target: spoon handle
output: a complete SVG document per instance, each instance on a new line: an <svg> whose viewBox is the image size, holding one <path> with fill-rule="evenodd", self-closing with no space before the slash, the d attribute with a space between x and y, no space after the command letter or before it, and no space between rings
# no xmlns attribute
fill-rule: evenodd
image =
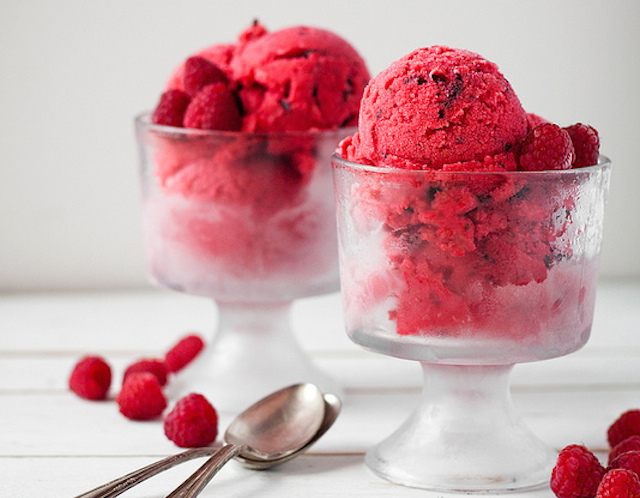
<svg viewBox="0 0 640 498"><path fill-rule="evenodd" d="M209 447L190 449L178 454L167 457L109 482L77 496L74 498L112 498L118 496L122 493L141 482L159 473L183 462L193 459L205 456L210 456L215 450Z"/></svg>
<svg viewBox="0 0 640 498"><path fill-rule="evenodd" d="M210 481L225 464L244 450L247 446L243 445L227 444L215 453L199 468L185 481L165 498L193 498L200 494L200 493Z"/></svg>

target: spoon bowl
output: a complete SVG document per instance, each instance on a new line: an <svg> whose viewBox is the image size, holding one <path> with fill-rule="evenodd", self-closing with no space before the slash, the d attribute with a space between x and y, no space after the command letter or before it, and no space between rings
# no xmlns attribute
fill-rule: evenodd
<svg viewBox="0 0 640 498"><path fill-rule="evenodd" d="M260 470L267 469L286 462L297 456L299 454L304 452L326 433L336 420L341 410L342 404L339 397L331 393L327 393L323 395L325 406L325 414L321 426L313 437L302 447L297 451L281 457L269 460L259 460L247 457L240 454L234 458L246 467L255 470Z"/></svg>
<svg viewBox="0 0 640 498"><path fill-rule="evenodd" d="M243 449L237 455L253 460L264 461L276 460L297 452L315 436L323 423L325 415L325 400L321 391L313 384L305 383L293 385L267 396L237 416L226 429L224 439L228 445L240 445Z"/></svg>

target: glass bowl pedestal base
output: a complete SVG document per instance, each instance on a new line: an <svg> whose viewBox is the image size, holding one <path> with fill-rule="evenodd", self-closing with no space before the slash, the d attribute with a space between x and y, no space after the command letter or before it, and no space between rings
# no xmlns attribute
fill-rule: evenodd
<svg viewBox="0 0 640 498"><path fill-rule="evenodd" d="M517 413L511 400L508 383L512 365L488 366L435 364L421 362L424 374L424 386L421 402L409 419L389 437L367 452L366 463L373 472L389 481L409 486L444 491L469 492L509 491L534 488L547 483L556 458L555 452L538 438L526 427Z"/></svg>
<svg viewBox="0 0 640 498"><path fill-rule="evenodd" d="M245 409L254 400L259 399L278 389L295 383L306 382L314 383L324 392L340 394L341 390L336 382L317 367L298 343L291 325L291 301L281 302L243 303L218 302L219 319L218 327L213 338L196 360L170 382L170 392L178 395L196 392L204 394L223 410L236 411Z"/></svg>

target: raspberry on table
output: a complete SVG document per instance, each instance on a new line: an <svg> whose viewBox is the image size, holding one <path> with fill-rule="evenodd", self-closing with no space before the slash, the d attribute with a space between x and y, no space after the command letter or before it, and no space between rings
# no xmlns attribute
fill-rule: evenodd
<svg viewBox="0 0 640 498"><path fill-rule="evenodd" d="M183 338L166 353L164 361L169 372L175 373L181 370L197 357L198 355L204 347L204 342L198 335L192 334Z"/></svg>
<svg viewBox="0 0 640 498"><path fill-rule="evenodd" d="M612 448L609 454L608 459L609 464L618 456L623 453L630 451L636 450L640 451L640 435L635 435L627 438L622 441Z"/></svg>
<svg viewBox="0 0 640 498"><path fill-rule="evenodd" d="M135 420L148 420L160 416L166 407L167 401L159 382L155 375L147 372L140 372L129 375L126 379L117 398L117 402L121 413L127 418Z"/></svg>
<svg viewBox="0 0 640 498"><path fill-rule="evenodd" d="M562 128L567 131L572 141L575 151L575 155L572 166L574 168L590 166L597 164L599 156L600 141L598 132L591 126L580 123L577 123L571 126Z"/></svg>
<svg viewBox="0 0 640 498"><path fill-rule="evenodd" d="M607 438L610 446L614 447L619 443L629 437L635 435L640 435L640 409L633 409L625 412L610 426L607 432Z"/></svg>
<svg viewBox="0 0 640 498"><path fill-rule="evenodd" d="M224 72L216 65L202 57L195 56L187 59L185 63L183 80L185 92L193 98L204 86L215 83L227 83L228 80Z"/></svg>
<svg viewBox="0 0 640 498"><path fill-rule="evenodd" d="M632 450L621 454L616 457L612 461L609 465L608 470L617 469L621 468L629 470L635 473L640 477L640 451L636 450Z"/></svg>
<svg viewBox="0 0 640 498"><path fill-rule="evenodd" d="M575 154L573 145L569 133L553 123L546 122L538 125L527 134L524 140L520 152L519 159L520 169L528 171L561 170L571 168Z"/></svg>
<svg viewBox="0 0 640 498"><path fill-rule="evenodd" d="M127 367L123 376L123 383L130 374L141 372L147 372L156 376L160 385L165 386L168 379L168 370L166 365L163 360L155 359L139 359Z"/></svg>
<svg viewBox="0 0 640 498"><path fill-rule="evenodd" d="M624 469L615 469L607 472L604 476L597 490L596 498L640 498L640 478L634 472Z"/></svg>
<svg viewBox="0 0 640 498"><path fill-rule="evenodd" d="M192 100L189 104L184 115L183 123L185 127L198 129L213 130L235 131L240 130L242 123L242 118L235 98L230 89L224 83L213 83L202 88Z"/></svg>
<svg viewBox="0 0 640 498"><path fill-rule="evenodd" d="M218 422L217 412L203 395L195 393L191 393L178 401L174 408L166 415L164 422L164 431L166 436L178 446L186 448L206 446L214 441L217 436L218 430L217 426Z"/></svg>
<svg viewBox="0 0 640 498"><path fill-rule="evenodd" d="M111 368L103 358L98 356L86 356L79 361L75 366L69 379L69 386L70 390L82 398L90 400L101 400L105 398L110 387L112 378Z"/></svg>
<svg viewBox="0 0 640 498"><path fill-rule="evenodd" d="M552 490L558 498L593 498L595 494L601 479L605 472L605 470L593 453L583 446L574 444L565 447L560 453L552 473L550 484Z"/></svg>
<svg viewBox="0 0 640 498"><path fill-rule="evenodd" d="M159 125L178 127L182 127L184 115L191 100L188 94L180 90L174 89L165 92L161 95L160 100L152 115L152 123Z"/></svg>

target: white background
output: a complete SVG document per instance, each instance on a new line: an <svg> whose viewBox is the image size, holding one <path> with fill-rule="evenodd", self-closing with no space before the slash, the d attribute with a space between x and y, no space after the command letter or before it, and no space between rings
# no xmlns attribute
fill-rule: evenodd
<svg viewBox="0 0 640 498"><path fill-rule="evenodd" d="M169 1L165 0L91 2L86 0L22 1L0 0L0 292L86 288L128 288L148 285L146 281L139 214L137 163L132 121L135 114L153 107L172 68L196 50L215 43L230 42L256 17L271 30L302 23L331 29L351 42L365 58L373 75L416 47L441 44L470 49L498 63L528 110L564 126L579 121L592 124L600 131L603 152L613 159L614 169L606 222L602 264L602 276L640 278L640 192L640 34L640 1L584 0L463 0L325 0L318 2L286 0Z"/></svg>

